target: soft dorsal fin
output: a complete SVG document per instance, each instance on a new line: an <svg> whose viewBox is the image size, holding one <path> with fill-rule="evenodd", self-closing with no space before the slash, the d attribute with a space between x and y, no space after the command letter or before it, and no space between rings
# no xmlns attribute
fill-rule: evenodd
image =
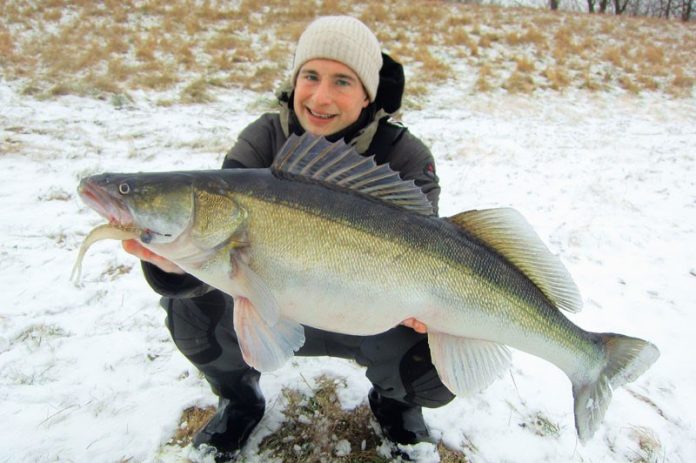
<svg viewBox="0 0 696 463"><path fill-rule="evenodd" d="M579 312L582 307L582 299L572 278L560 259L551 253L530 225L519 212L509 208L466 211L447 219L492 248L514 265L534 283L556 307L572 312Z"/></svg>
<svg viewBox="0 0 696 463"><path fill-rule="evenodd" d="M306 133L301 136L291 135L276 157L271 168L276 173L292 174L316 181L338 186L359 192L400 207L425 215L434 215L432 205L419 187L411 180L404 180L386 164L377 165L372 157L361 156L355 149L345 144L342 140L332 143L323 138Z"/></svg>

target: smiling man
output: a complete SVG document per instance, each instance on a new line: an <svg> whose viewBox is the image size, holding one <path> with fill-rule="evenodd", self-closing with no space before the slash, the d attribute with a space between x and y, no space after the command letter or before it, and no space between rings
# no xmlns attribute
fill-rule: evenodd
<svg viewBox="0 0 696 463"><path fill-rule="evenodd" d="M390 115L399 109L404 88L403 68L382 51L375 35L359 20L346 16L321 17L309 25L300 38L296 49L290 84L279 93L280 111L263 115L244 129L223 162L223 168L268 168L290 134L310 133L323 136L332 141L343 139L361 154L374 157L377 163L387 163L405 179L412 179L428 197L436 214L439 189L432 156L426 146L401 125L390 121ZM169 262L131 240L123 242L125 250L143 259L143 270L150 285L163 296L162 303L167 312L167 326L177 347L204 375L219 398L217 413L192 441L196 447L207 446L213 450L216 460L223 461L236 455L264 414L265 401L258 384L260 373L244 363L233 327L233 302L231 297L206 285ZM370 406L386 437L397 443L410 444L430 439L420 408L442 406L454 397L441 382L431 362L425 326L416 320L410 319L384 333L372 336L351 336L304 327L306 343L295 355L303 356L332 356L351 359L366 367L366 375L373 385L368 397Z"/></svg>

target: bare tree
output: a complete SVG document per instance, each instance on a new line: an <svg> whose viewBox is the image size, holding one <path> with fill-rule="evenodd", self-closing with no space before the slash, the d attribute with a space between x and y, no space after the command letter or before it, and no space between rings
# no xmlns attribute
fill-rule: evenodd
<svg viewBox="0 0 696 463"><path fill-rule="evenodd" d="M665 17L663 18L669 19L672 12L672 0L661 0L660 10L658 14L659 17Z"/></svg>
<svg viewBox="0 0 696 463"><path fill-rule="evenodd" d="M605 13L609 4L609 0L587 0L588 10L589 13ZM599 9L595 10L595 8L597 5Z"/></svg>
<svg viewBox="0 0 696 463"><path fill-rule="evenodd" d="M673 18L678 18L686 22L692 19L695 0L626 0L629 2L627 6L624 10L618 10L616 14L630 14L636 16L643 16L656 17L668 19ZM622 0L614 0L615 3Z"/></svg>
<svg viewBox="0 0 696 463"><path fill-rule="evenodd" d="M629 2L629 0L614 0L614 11L616 15L620 15L624 13Z"/></svg>

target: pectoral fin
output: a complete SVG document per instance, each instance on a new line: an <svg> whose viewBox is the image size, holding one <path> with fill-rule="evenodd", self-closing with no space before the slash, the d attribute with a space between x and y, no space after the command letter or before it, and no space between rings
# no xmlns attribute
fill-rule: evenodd
<svg viewBox="0 0 696 463"><path fill-rule="evenodd" d="M443 383L456 395L465 395L480 391L492 383L510 364L510 351L503 345L487 341L459 337L432 331L428 335L428 339L432 360Z"/></svg>
<svg viewBox="0 0 696 463"><path fill-rule="evenodd" d="M304 343L304 331L301 325L293 321L285 319L280 319L273 325L269 325L259 314L259 312L249 298L239 297L234 299L234 326L245 362L259 371L271 371L280 368L287 360L293 356L294 351L300 348Z"/></svg>
<svg viewBox="0 0 696 463"><path fill-rule="evenodd" d="M275 325L280 317L280 309L276 300L265 281L244 262L239 251L234 251L231 256L231 265L232 271L231 278L235 281L235 285L243 296L251 301L253 305L258 312L258 316L267 324L271 326Z"/></svg>
<svg viewBox="0 0 696 463"><path fill-rule="evenodd" d="M279 306L268 285L243 261L238 253L234 253L231 257L232 269L232 277L235 281L235 285L243 295L236 296L234 300L234 326L245 361L251 366L260 371L272 371L282 366L305 341L303 327L298 323L281 317Z"/></svg>

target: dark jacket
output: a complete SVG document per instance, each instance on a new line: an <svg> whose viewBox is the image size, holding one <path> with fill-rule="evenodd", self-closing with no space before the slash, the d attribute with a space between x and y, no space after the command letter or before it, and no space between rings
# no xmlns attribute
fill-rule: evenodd
<svg viewBox="0 0 696 463"><path fill-rule="evenodd" d="M437 213L440 189L432 155L426 146L403 126L390 120L390 114L399 109L403 92L403 68L384 54L384 64L380 76L380 82L375 102L364 109L357 123L337 135L351 145L361 154L374 156L378 165L387 162L404 180L413 180L427 196ZM275 157L291 133L301 134L303 130L296 120L292 111L292 93L282 92L278 93L281 105L279 113L266 113L246 127L240 134L236 143L227 153L222 168L263 168L270 167ZM143 269L148 283L161 295L171 297L194 297L212 290L193 276L168 274L151 264L143 262Z"/></svg>

